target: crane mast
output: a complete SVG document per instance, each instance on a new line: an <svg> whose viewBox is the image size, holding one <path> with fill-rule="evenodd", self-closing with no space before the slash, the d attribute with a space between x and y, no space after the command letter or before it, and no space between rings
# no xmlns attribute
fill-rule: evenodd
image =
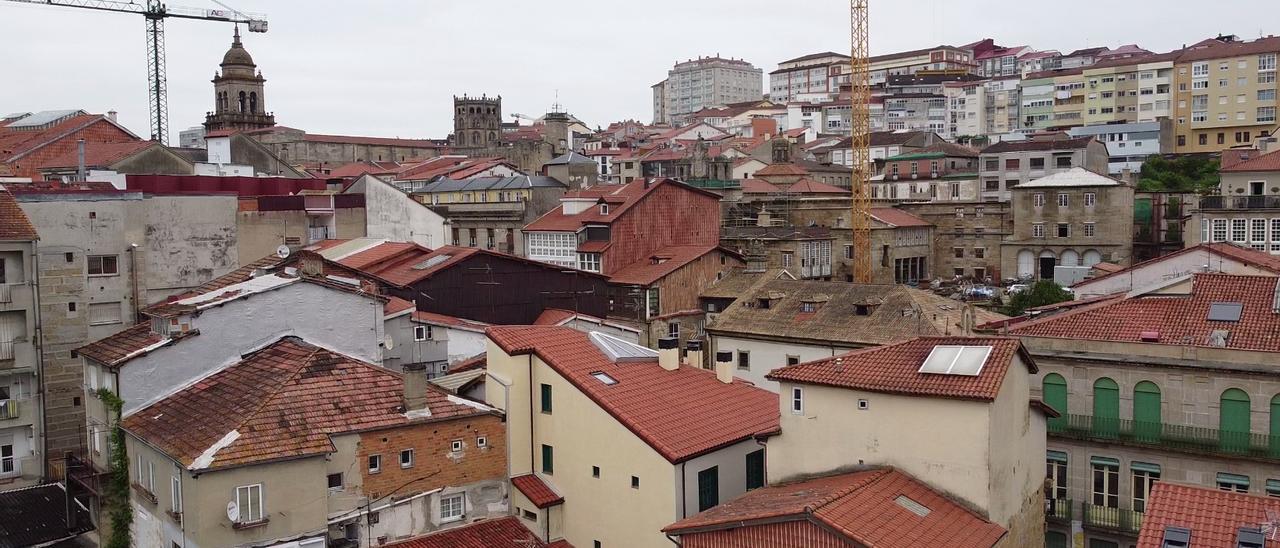
<svg viewBox="0 0 1280 548"><path fill-rule="evenodd" d="M851 218L853 257L853 278L856 283L865 284L872 282L871 239L871 211L869 186L870 109L870 84L868 38L868 0L851 0L851 31L850 116L852 173L851 180L852 193Z"/></svg>
<svg viewBox="0 0 1280 548"><path fill-rule="evenodd" d="M225 9L218 10L172 6L167 6L160 0L146 0L145 4L112 0L6 0L19 3L87 9L112 12L142 14L146 22L147 63L151 140L166 144L168 138L167 85L164 27L164 20L169 17L196 20L228 22L246 25L250 32L267 32L268 24L265 16L258 14L246 14L213 0Z"/></svg>

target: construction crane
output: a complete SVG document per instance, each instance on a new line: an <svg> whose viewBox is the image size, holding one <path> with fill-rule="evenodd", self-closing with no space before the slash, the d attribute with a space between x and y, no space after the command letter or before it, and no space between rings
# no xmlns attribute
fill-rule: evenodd
<svg viewBox="0 0 1280 548"><path fill-rule="evenodd" d="M850 92L851 109L850 118L852 173L851 182L852 192L851 219L853 254L853 278L856 283L867 284L872 282L871 239L871 217L869 157L870 137L870 81L868 39L868 0L851 0L851 54Z"/></svg>
<svg viewBox="0 0 1280 548"><path fill-rule="evenodd" d="M227 22L246 25L249 32L267 33L268 25L264 15L243 13L216 0L213 1L224 8L219 10L172 6L168 6L159 0L148 0L144 2L100 0L6 0L27 4L79 8L113 12L139 14L146 19L147 58L151 140L167 145L168 133L167 92L164 29L164 19L171 18Z"/></svg>

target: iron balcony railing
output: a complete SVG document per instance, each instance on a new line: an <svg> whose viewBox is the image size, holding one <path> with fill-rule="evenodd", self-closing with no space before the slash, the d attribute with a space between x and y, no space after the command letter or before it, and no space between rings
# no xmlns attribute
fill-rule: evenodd
<svg viewBox="0 0 1280 548"><path fill-rule="evenodd" d="M1222 209L1233 210L1274 209L1280 209L1280 196L1262 196L1258 195L1242 196L1224 196L1218 195L1201 197L1199 202L1201 210L1218 210Z"/></svg>
<svg viewBox="0 0 1280 548"><path fill-rule="evenodd" d="M1046 519L1053 522L1068 523L1073 520L1073 499L1060 499L1048 498L1046 501Z"/></svg>
<svg viewBox="0 0 1280 548"><path fill-rule="evenodd" d="M1261 433L1226 431L1212 428L1110 418L1101 418L1088 415L1069 415L1049 420L1048 431L1058 436L1079 439L1098 440L1176 449L1204 453L1251 457L1272 460L1280 460L1280 436Z"/></svg>
<svg viewBox="0 0 1280 548"><path fill-rule="evenodd" d="M1082 503L1082 521L1085 526L1133 535L1137 536L1141 528L1143 514L1132 510L1096 505L1088 503Z"/></svg>

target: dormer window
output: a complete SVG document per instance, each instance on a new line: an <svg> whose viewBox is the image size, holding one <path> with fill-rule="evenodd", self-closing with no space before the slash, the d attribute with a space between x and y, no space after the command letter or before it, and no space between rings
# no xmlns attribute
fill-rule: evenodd
<svg viewBox="0 0 1280 548"><path fill-rule="evenodd" d="M608 215L609 213L609 205L607 204L601 204L600 203L599 208L600 215Z"/></svg>
<svg viewBox="0 0 1280 548"><path fill-rule="evenodd" d="M866 304L856 304L855 307L855 315L860 316L868 316L870 313L870 306Z"/></svg>

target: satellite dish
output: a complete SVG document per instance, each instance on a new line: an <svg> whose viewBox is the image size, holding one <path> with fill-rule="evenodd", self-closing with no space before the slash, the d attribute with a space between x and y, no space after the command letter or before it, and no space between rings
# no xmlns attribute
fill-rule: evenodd
<svg viewBox="0 0 1280 548"><path fill-rule="evenodd" d="M276 255L282 259L286 258L290 255L291 251L287 245L281 244L276 250Z"/></svg>
<svg viewBox="0 0 1280 548"><path fill-rule="evenodd" d="M384 348L391 351L394 347L394 339L390 334L384 335L384 339L383 344Z"/></svg>
<svg viewBox="0 0 1280 548"><path fill-rule="evenodd" d="M240 512L236 501L228 501L227 506L226 513L229 520L233 522L238 522L240 518Z"/></svg>

